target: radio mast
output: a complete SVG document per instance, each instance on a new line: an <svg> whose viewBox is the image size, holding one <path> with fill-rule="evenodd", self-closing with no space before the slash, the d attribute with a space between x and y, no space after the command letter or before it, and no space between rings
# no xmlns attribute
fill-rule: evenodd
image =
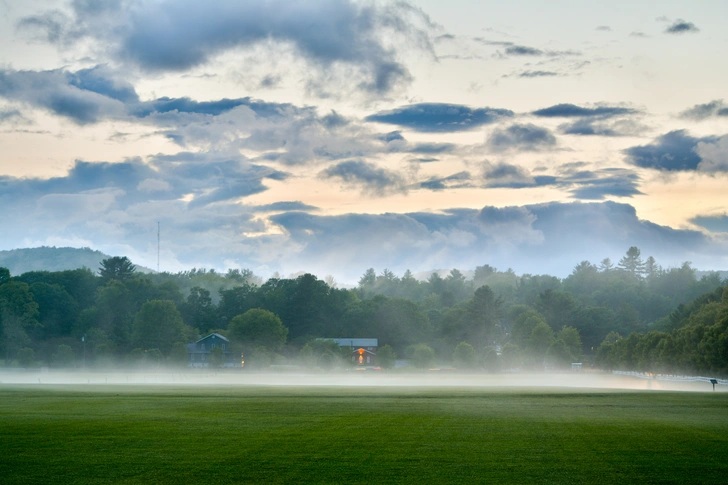
<svg viewBox="0 0 728 485"><path fill-rule="evenodd" d="M158 241L157 260L157 272L159 275L160 269L160 223L158 220L158 226L157 237Z"/></svg>

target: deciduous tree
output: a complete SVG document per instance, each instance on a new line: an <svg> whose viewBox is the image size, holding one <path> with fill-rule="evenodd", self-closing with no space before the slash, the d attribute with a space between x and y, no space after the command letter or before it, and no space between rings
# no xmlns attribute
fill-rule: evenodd
<svg viewBox="0 0 728 485"><path fill-rule="evenodd" d="M232 319L228 327L229 335L232 340L246 348L256 348L262 346L275 351L279 349L285 344L288 330L277 315L267 310L259 309L251 309L241 315L239 315Z"/></svg>

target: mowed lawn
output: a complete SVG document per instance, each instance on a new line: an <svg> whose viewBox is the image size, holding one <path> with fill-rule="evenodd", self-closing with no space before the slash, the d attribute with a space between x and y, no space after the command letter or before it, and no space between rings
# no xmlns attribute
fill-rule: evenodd
<svg viewBox="0 0 728 485"><path fill-rule="evenodd" d="M458 389L275 387L91 387L0 386L0 483L132 483L184 485L194 483L418 483L553 483L728 484L728 393L625 392L507 389L486 390Z"/></svg>

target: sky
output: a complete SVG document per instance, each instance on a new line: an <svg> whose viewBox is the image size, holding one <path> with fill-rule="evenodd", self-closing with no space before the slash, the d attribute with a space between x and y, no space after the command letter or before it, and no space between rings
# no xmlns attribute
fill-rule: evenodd
<svg viewBox="0 0 728 485"><path fill-rule="evenodd" d="M249 268L262 277L310 272L354 284L366 269L421 272L453 268L468 270L485 264L522 273L567 276L580 261L618 260L633 245L667 269L688 261L701 270L728 270L728 64L722 61L728 45L728 3L721 1L448 1L359 2L351 0L288 1L94 0L0 1L0 250L38 246L89 247L157 268L157 227L161 227L160 270L173 272L193 268Z"/></svg>

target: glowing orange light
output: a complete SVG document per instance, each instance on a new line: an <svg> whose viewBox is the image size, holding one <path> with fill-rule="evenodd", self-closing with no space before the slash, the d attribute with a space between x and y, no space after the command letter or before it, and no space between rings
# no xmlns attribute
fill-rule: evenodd
<svg viewBox="0 0 728 485"><path fill-rule="evenodd" d="M360 348L358 351L361 356L364 352L364 349Z"/></svg>

